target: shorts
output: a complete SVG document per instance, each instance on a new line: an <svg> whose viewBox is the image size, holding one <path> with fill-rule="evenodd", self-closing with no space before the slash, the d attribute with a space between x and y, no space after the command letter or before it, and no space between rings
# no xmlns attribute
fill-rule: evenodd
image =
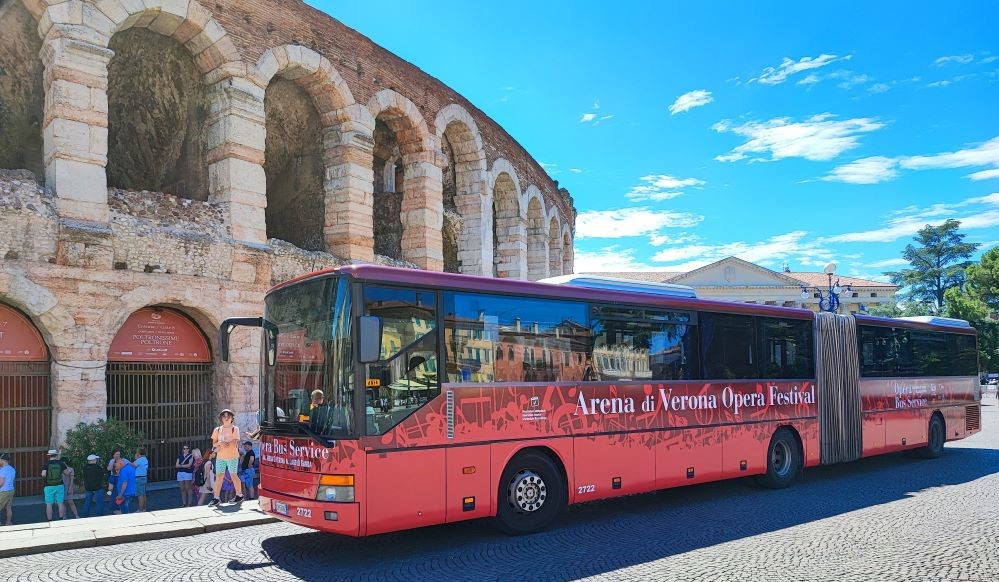
<svg viewBox="0 0 999 582"><path fill-rule="evenodd" d="M0 491L0 511L12 506L12 504L14 497L14 493L13 489L8 491Z"/></svg>
<svg viewBox="0 0 999 582"><path fill-rule="evenodd" d="M135 477L135 496L141 497L146 496L146 492L147 476Z"/></svg>
<svg viewBox="0 0 999 582"><path fill-rule="evenodd" d="M220 478L224 476L224 473L227 469L234 478L238 472L239 458L234 458L232 459L216 459L215 464L215 472L216 478Z"/></svg>
<svg viewBox="0 0 999 582"><path fill-rule="evenodd" d="M240 472L238 476L240 480L245 483L250 483L252 484L255 479L256 475L256 470L252 467Z"/></svg>
<svg viewBox="0 0 999 582"><path fill-rule="evenodd" d="M65 490L64 485L60 484L58 485L49 485L44 487L44 496L45 504L64 503L65 499Z"/></svg>
<svg viewBox="0 0 999 582"><path fill-rule="evenodd" d="M193 481L193 473L189 472L177 472L176 480L179 482L188 481Z"/></svg>

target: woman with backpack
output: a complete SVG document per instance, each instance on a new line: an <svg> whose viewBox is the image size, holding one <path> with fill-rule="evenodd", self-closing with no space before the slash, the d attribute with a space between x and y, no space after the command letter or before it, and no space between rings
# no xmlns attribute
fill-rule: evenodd
<svg viewBox="0 0 999 582"><path fill-rule="evenodd" d="M199 498L196 505L201 505L214 496L214 485L215 481L214 462L216 454L213 448L207 458L202 459L201 464L197 466L193 475L193 484L198 487ZM196 457L200 457L200 451L196 449Z"/></svg>

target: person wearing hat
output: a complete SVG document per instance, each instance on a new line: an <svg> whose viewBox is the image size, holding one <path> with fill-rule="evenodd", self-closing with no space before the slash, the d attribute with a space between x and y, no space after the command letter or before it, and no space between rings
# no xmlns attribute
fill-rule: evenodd
<svg viewBox="0 0 999 582"><path fill-rule="evenodd" d="M103 468L98 464L99 456L95 454L90 454L87 458L87 463L83 469L85 494L83 512L86 517L92 517L91 508L95 509L97 517L103 515L104 503L104 493L106 485L104 480L105 472Z"/></svg>
<svg viewBox="0 0 999 582"><path fill-rule="evenodd" d="M247 440L243 442L243 449L241 453L240 464L239 478L242 483L244 491L246 491L246 499L254 499L254 482L256 475L256 455L251 441Z"/></svg>
<svg viewBox="0 0 999 582"><path fill-rule="evenodd" d="M46 515L48 521L52 521L52 504L58 505L59 519L65 519L65 489L63 481L63 473L68 470L67 464L59 458L60 452L56 449L51 449L47 451L48 459L41 472L41 476L45 485L43 489Z"/></svg>
<svg viewBox="0 0 999 582"><path fill-rule="evenodd" d="M234 412L229 409L223 409L219 415L221 425L215 428L211 436L213 445L217 452L214 469L216 477L213 492L214 496L208 505L212 507L220 504L220 494L226 470L229 472L234 485L236 496L232 499L236 504L243 501L242 484L237 477L238 473L240 433L239 429L234 423Z"/></svg>
<svg viewBox="0 0 999 582"><path fill-rule="evenodd" d="M0 511L5 511L6 515L5 526L12 526L12 510L16 472L15 468L10 465L9 456L6 452L0 455Z"/></svg>

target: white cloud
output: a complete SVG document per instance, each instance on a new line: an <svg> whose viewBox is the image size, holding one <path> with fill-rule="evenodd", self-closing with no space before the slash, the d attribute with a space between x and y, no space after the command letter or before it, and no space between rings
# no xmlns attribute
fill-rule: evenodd
<svg viewBox="0 0 999 582"><path fill-rule="evenodd" d="M840 71L830 75L830 78L835 79L842 79L842 81L836 85L842 89L847 90L851 89L855 86L866 83L870 80L869 76L862 74L856 74L850 71Z"/></svg>
<svg viewBox="0 0 999 582"><path fill-rule="evenodd" d="M599 117L596 113L590 112L583 113L579 121L581 123L590 123L594 126L598 125L602 122L613 118L615 116L611 114L600 116ZM599 103L595 103L594 105L599 106Z"/></svg>
<svg viewBox="0 0 999 582"><path fill-rule="evenodd" d="M835 168L822 180L861 184L873 184L896 178L899 174L898 169L922 170L933 169L947 169L988 166L995 168L978 171L967 176L976 181L995 178L999 178L999 136L988 141L973 147L931 155L890 158L877 156L860 159Z"/></svg>
<svg viewBox="0 0 999 582"><path fill-rule="evenodd" d="M889 267L900 266L909 264L907 260L900 258L894 258L871 263L866 266L873 268L884 268Z"/></svg>
<svg viewBox="0 0 999 582"><path fill-rule="evenodd" d="M580 119L581 124L582 123L586 123L592 121L596 118L596 114L592 113L583 113Z"/></svg>
<svg viewBox="0 0 999 582"><path fill-rule="evenodd" d="M821 81L821 77L816 74L812 73L797 82L796 84L801 85L810 85L818 83Z"/></svg>
<svg viewBox="0 0 999 582"><path fill-rule="evenodd" d="M669 110L672 115L688 111L693 108L702 106L711 103L713 99L711 92L706 90L693 90L678 97L673 104L669 106Z"/></svg>
<svg viewBox="0 0 999 582"><path fill-rule="evenodd" d="M997 61L995 60L999 60L999 56L997 56L991 55L993 56L988 56L982 59L981 60L980 62L984 64L988 64Z"/></svg>
<svg viewBox="0 0 999 582"><path fill-rule="evenodd" d="M662 263L675 263L668 265L669 270L684 271L694 269L729 256L736 256L744 260L779 269L781 263L792 259L804 264L827 264L834 256L830 250L823 248L820 242L804 240L808 233L804 231L794 231L772 237L763 241L751 242L740 241L716 245L699 244L663 249L652 256L652 261Z"/></svg>
<svg viewBox="0 0 999 582"><path fill-rule="evenodd" d="M999 135L986 142L972 148L926 156L911 156L901 160L901 166L908 169L943 169L969 167L990 165L999 167Z"/></svg>
<svg viewBox="0 0 999 582"><path fill-rule="evenodd" d="M634 201L662 201L683 195L682 189L693 186L698 187L706 184L703 180L692 178L678 178L668 175L649 175L639 178L643 183L635 186L624 196L628 199Z"/></svg>
<svg viewBox="0 0 999 582"><path fill-rule="evenodd" d="M827 181L831 181L855 184L874 184L896 178L899 174L896 168L898 161L892 158L876 156L856 160L847 164L836 167L827 175L820 179Z"/></svg>
<svg viewBox="0 0 999 582"><path fill-rule="evenodd" d="M973 180L978 181L988 179L999 178L999 169L992 169L990 170L985 170L973 173L968 176Z"/></svg>
<svg viewBox="0 0 999 582"><path fill-rule="evenodd" d="M582 212L576 218L576 238L616 238L642 236L657 234L662 228L680 228L696 226L704 218L693 214L654 210L644 207L629 208Z"/></svg>
<svg viewBox="0 0 999 582"><path fill-rule="evenodd" d="M576 248L574 252L574 268L576 272L616 272L639 271L654 271L656 267L636 260L634 256L636 250L629 248L621 248L617 246L603 247L596 251L587 251Z"/></svg>
<svg viewBox="0 0 999 582"><path fill-rule="evenodd" d="M852 56L838 57L836 55L822 54L817 57L803 57L797 61L785 57L778 67L767 67L761 72L760 76L749 80L749 83L756 81L762 84L773 85L783 83L788 77L803 71L820 68L836 61L849 60Z"/></svg>
<svg viewBox="0 0 999 582"><path fill-rule="evenodd" d="M583 173L584 170L579 168L571 168L570 167L569 172L576 174L580 174Z"/></svg>
<svg viewBox="0 0 999 582"><path fill-rule="evenodd" d="M970 54L966 54L962 55L944 56L936 59L934 62L935 66L941 67L952 63L959 64L969 64L974 60L974 56Z"/></svg>
<svg viewBox="0 0 999 582"><path fill-rule="evenodd" d="M884 226L874 230L845 233L823 239L819 242L879 242L886 243L913 236L920 229L929 224L938 225L951 218L961 221L961 230L993 228L999 226L999 210L960 210L972 205L983 204L999 206L999 192L987 196L971 198L954 204L935 204L928 208L908 207L889 214Z"/></svg>
<svg viewBox="0 0 999 582"><path fill-rule="evenodd" d="M877 94L887 92L891 88L889 84L883 83L877 83L868 88L868 92L873 94Z"/></svg>
<svg viewBox="0 0 999 582"><path fill-rule="evenodd" d="M882 128L884 124L874 119L862 118L835 120L833 114L825 113L800 122L791 122L789 118L776 118L763 122L749 122L734 128L729 120L718 122L712 128L718 132L730 132L749 138L747 142L733 149L731 153L718 156L714 159L722 162L743 160L753 154L769 154L769 161L792 157L799 157L814 161L825 161L859 145L859 139L862 134ZM768 158L756 157L753 161L764 161Z"/></svg>

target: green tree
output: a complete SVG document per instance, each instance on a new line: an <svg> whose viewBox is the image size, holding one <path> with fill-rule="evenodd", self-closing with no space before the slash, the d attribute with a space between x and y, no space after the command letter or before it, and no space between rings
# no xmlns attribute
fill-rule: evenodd
<svg viewBox="0 0 999 582"><path fill-rule="evenodd" d="M918 245L908 244L901 255L910 264L911 268L885 273L893 283L907 289L903 296L911 300L931 302L940 310L944 304L944 294L946 290L955 287L960 287L964 284L966 268L972 263L968 260L980 245L976 243L967 243L963 240L965 235L958 232L960 221L949 219L939 226L927 225L913 237Z"/></svg>
<svg viewBox="0 0 999 582"><path fill-rule="evenodd" d="M86 463L86 457L91 454L96 454L101 457L102 464L106 464L115 449L120 448L126 451L126 456L130 458L136 449L141 445L142 435L116 419L112 418L107 420L102 419L90 424L81 423L67 432L66 443L63 456L75 470L75 480L78 485L83 483L83 473L82 468Z"/></svg>
<svg viewBox="0 0 999 582"><path fill-rule="evenodd" d="M875 316L892 318L901 317L923 316L932 315L932 308L926 303L910 301L899 303L887 303L874 306L867 310L867 314Z"/></svg>
<svg viewBox="0 0 999 582"><path fill-rule="evenodd" d="M967 267L965 289L952 288L947 290L945 297L948 316L969 321L978 330L979 360L980 368L985 371L999 371L999 304L999 247L995 247L983 254L981 261Z"/></svg>

